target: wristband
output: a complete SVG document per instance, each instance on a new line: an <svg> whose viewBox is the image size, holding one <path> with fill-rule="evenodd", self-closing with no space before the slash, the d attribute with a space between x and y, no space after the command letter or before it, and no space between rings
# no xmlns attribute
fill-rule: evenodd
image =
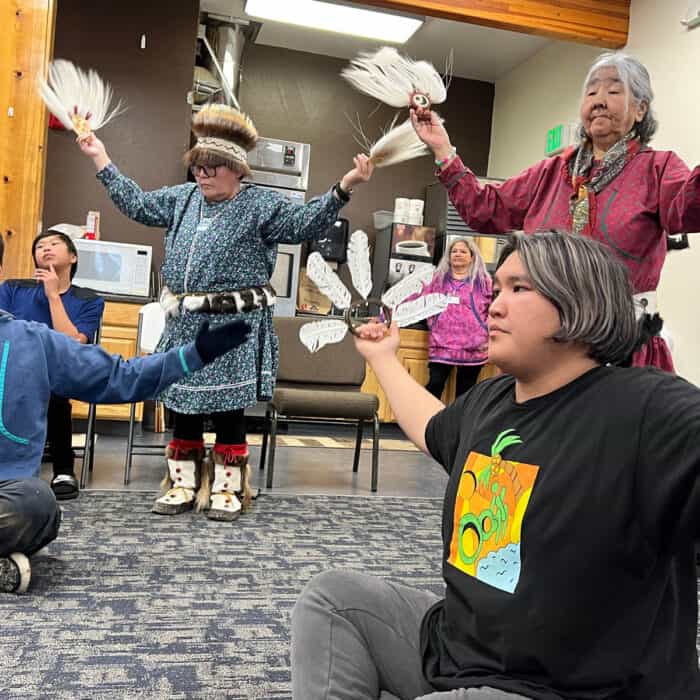
<svg viewBox="0 0 700 700"><path fill-rule="evenodd" d="M456 147L453 146L451 149L451 152L446 158L438 160L438 159L435 160L435 164L438 168L442 168L452 161L456 156Z"/></svg>
<svg viewBox="0 0 700 700"><path fill-rule="evenodd" d="M347 204L350 200L352 192L352 189L348 191L343 190L339 181L333 187L333 189L337 195L340 201Z"/></svg>

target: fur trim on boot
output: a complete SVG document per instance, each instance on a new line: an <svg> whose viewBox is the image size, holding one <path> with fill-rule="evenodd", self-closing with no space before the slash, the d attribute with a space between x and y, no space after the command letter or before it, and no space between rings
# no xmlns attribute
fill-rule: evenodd
<svg viewBox="0 0 700 700"><path fill-rule="evenodd" d="M210 519L230 521L236 519L240 513L249 510L252 496L250 485L250 468L248 464L247 446L233 446L216 444L210 453L209 458L210 467L209 476L212 482L210 501L208 505L207 515ZM245 452L241 454L241 448L245 448Z"/></svg>
<svg viewBox="0 0 700 700"><path fill-rule="evenodd" d="M194 508L196 512L206 511L210 507L211 486L213 479L214 466L212 460L211 451L208 451L203 459L200 475L200 486L196 496Z"/></svg>
<svg viewBox="0 0 700 700"><path fill-rule="evenodd" d="M161 493L159 498L153 503L152 512L165 515L174 515L190 510L193 506L196 493L200 485L200 478L204 448L203 442L199 441L176 440L171 441L166 450L166 473L161 485Z"/></svg>

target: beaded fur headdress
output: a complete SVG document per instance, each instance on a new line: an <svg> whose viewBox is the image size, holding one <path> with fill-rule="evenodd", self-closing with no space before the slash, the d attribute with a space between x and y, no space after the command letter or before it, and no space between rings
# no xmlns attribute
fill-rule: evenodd
<svg viewBox="0 0 700 700"><path fill-rule="evenodd" d="M252 121L248 116L232 107L220 104L211 104L203 107L193 119L192 128L197 140L195 144L184 156L185 163L188 167L193 165L212 166L222 164L244 176L251 174L247 161L247 153L254 148L258 138L258 134Z"/></svg>

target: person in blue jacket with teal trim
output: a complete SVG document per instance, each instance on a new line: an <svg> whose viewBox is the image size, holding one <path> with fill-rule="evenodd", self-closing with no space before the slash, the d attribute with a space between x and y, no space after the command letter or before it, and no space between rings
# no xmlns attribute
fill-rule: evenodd
<svg viewBox="0 0 700 700"><path fill-rule="evenodd" d="M51 487L39 478L42 453L46 439L48 401L52 393L92 403L134 402L157 396L172 383L195 372L244 342L249 332L248 324L240 320L211 327L205 322L193 342L166 352L125 361L94 346L80 344L40 323L17 320L0 308L0 592L26 592L30 578L29 557L55 539L58 533L61 514ZM0 236L0 273L5 245Z"/></svg>

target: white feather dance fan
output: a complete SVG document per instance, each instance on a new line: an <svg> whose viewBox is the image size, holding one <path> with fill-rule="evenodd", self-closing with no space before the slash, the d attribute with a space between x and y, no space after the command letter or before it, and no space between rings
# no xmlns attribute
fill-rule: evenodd
<svg viewBox="0 0 700 700"><path fill-rule="evenodd" d="M430 109L433 104L443 103L447 97L447 86L433 65L425 61L417 61L401 56L394 48L384 47L373 53L363 53L351 61L350 65L341 72L342 76L358 90L396 108L411 108ZM364 138L371 162L378 167L385 167L428 154L431 150L418 138L410 119L397 126L394 120L385 135L373 144L368 143L363 131L358 128L360 135Z"/></svg>
<svg viewBox="0 0 700 700"><path fill-rule="evenodd" d="M385 167L426 155L430 153L430 149L419 139L410 119L397 126L392 126L387 133L368 149L371 162L378 167Z"/></svg>
<svg viewBox="0 0 700 700"><path fill-rule="evenodd" d="M97 72L91 69L86 72L66 60L58 59L49 64L48 82L41 77L38 78L40 95L53 115L69 130L75 131L79 139L83 138L102 127L123 111L120 101L114 108L109 109L113 94L110 86L101 79Z"/></svg>
<svg viewBox="0 0 700 700"><path fill-rule="evenodd" d="M396 108L408 107L421 108L429 108L433 104L443 103L447 97L447 89L442 78L433 65L426 61L417 61L401 56L394 48L384 47L373 53L363 53L351 61L350 66L341 71L341 75L358 90Z"/></svg>

